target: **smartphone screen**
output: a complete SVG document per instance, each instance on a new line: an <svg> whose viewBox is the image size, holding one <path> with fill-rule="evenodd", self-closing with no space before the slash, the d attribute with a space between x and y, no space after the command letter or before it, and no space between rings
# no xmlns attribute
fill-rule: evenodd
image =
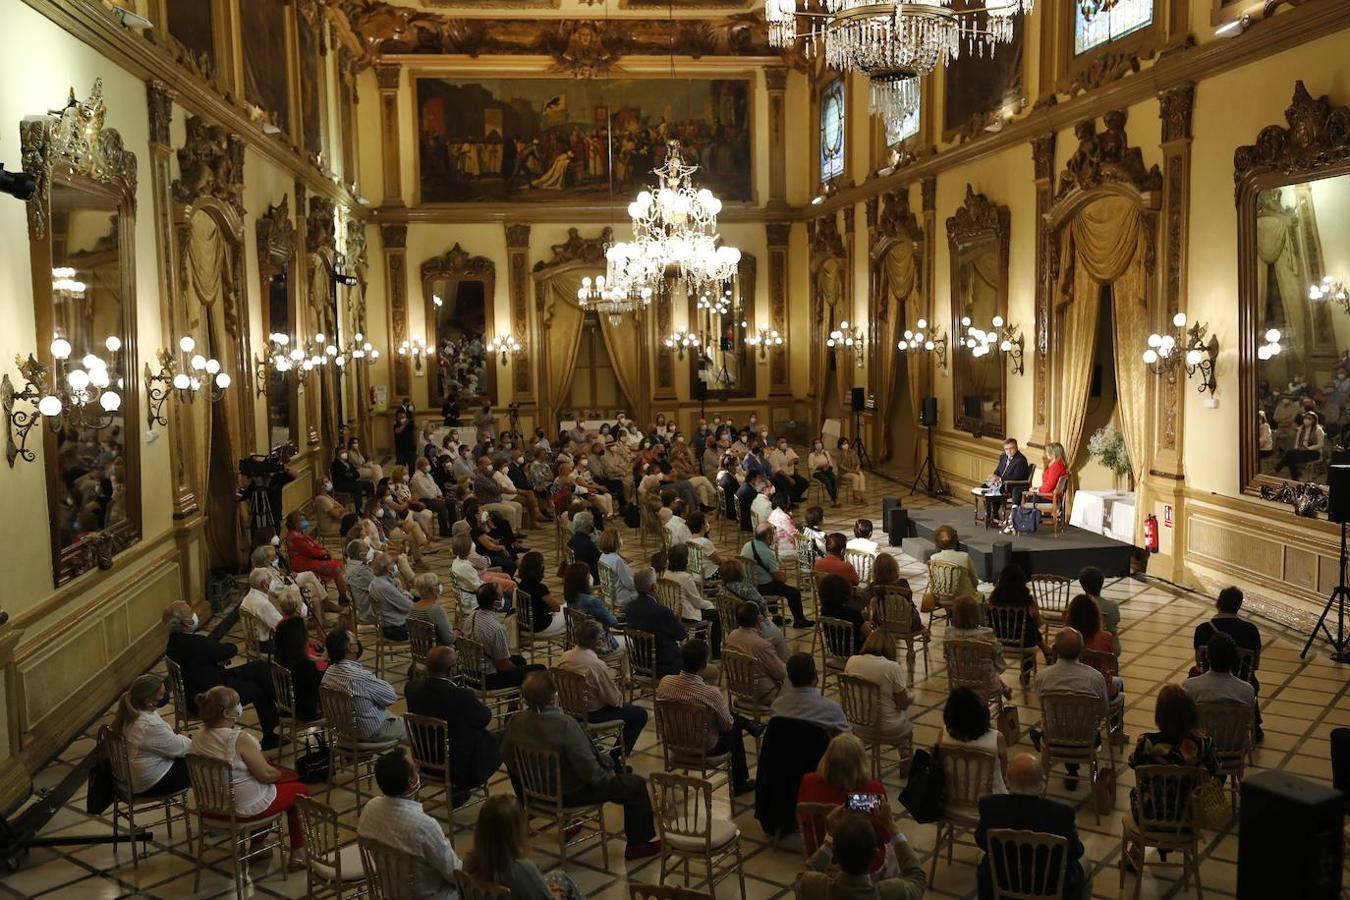
<svg viewBox="0 0 1350 900"><path fill-rule="evenodd" d="M866 812L870 812L876 809L879 805L881 799L879 795L866 793L849 793L846 797L846 808L851 811Z"/></svg>

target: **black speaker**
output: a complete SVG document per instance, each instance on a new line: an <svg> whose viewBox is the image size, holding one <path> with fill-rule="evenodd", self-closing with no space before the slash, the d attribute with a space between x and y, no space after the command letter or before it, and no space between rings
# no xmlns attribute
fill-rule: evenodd
<svg viewBox="0 0 1350 900"><path fill-rule="evenodd" d="M995 541L992 545L991 566L988 581L996 581L1000 573L1012 563L1012 541Z"/></svg>
<svg viewBox="0 0 1350 900"><path fill-rule="evenodd" d="M1342 833L1343 798L1341 792L1279 770L1267 770L1243 779L1240 791L1240 802L1237 886L1237 900L1265 900L1276 897L1335 900L1341 894L1343 842Z"/></svg>
<svg viewBox="0 0 1350 900"><path fill-rule="evenodd" d="M896 497L884 497L882 501L882 506L881 521L884 523L887 519L891 510L902 506L902 502L900 498Z"/></svg>
<svg viewBox="0 0 1350 900"><path fill-rule="evenodd" d="M851 389L851 410L854 412L861 412L865 410L866 406L866 389L862 387L855 387Z"/></svg>
<svg viewBox="0 0 1350 900"><path fill-rule="evenodd" d="M1350 464L1334 464L1328 467L1328 485L1329 489L1328 506L1328 517L1330 521L1340 523L1350 522Z"/></svg>
<svg viewBox="0 0 1350 900"><path fill-rule="evenodd" d="M937 398L934 396L925 396L922 400L920 420L920 424L929 427L936 427L938 423L938 411Z"/></svg>
<svg viewBox="0 0 1350 900"><path fill-rule="evenodd" d="M890 546L895 547L901 546L905 537L909 536L908 517L908 512L898 505L886 511L883 521L884 528L887 533Z"/></svg>
<svg viewBox="0 0 1350 900"><path fill-rule="evenodd" d="M695 389L695 398L701 402L706 400L708 391L707 382L701 379L696 382Z"/></svg>

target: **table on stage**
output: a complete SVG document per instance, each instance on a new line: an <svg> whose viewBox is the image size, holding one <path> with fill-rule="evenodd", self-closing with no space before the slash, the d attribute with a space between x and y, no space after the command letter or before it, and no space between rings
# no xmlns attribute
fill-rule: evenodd
<svg viewBox="0 0 1350 900"><path fill-rule="evenodd" d="M1136 513L1136 494L1132 492L1079 490L1075 492L1070 517L1070 524L1075 527L1133 545Z"/></svg>

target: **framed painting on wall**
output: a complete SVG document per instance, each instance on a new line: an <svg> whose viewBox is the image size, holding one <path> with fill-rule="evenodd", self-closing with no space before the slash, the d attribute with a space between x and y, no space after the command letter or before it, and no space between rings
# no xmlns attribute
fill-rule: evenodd
<svg viewBox="0 0 1350 900"><path fill-rule="evenodd" d="M846 115L844 85L842 79L836 79L825 86L821 93L819 106L820 152L820 182L823 186L843 174L845 165L845 147Z"/></svg>
<svg viewBox="0 0 1350 900"><path fill-rule="evenodd" d="M594 80L510 78L470 80L441 77L415 78L420 200L425 203L586 200L609 196L612 181L615 194L626 195L651 185L653 169L663 164L668 140L679 140L685 161L700 166L696 180L726 201L752 201L751 84L749 79L630 79L605 82Z"/></svg>

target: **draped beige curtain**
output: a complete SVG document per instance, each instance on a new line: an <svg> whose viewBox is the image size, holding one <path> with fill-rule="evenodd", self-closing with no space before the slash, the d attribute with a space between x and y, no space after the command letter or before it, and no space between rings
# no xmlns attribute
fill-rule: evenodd
<svg viewBox="0 0 1350 900"><path fill-rule="evenodd" d="M1145 265L1148 239L1139 205L1125 197L1102 197L1080 210L1064 232L1059 299L1063 340L1058 432L1069 459L1073 460L1081 447L1095 345L1099 293L1103 283L1112 288L1113 334L1119 415L1122 432L1136 477L1142 478L1150 466L1149 373L1138 357L1141 337L1149 333ZM1139 485L1138 509L1147 510L1142 481Z"/></svg>
<svg viewBox="0 0 1350 900"><path fill-rule="evenodd" d="M820 328L817 344L812 352L816 354L817 363L816 368L822 381L818 387L814 420L819 428L823 423L828 391L829 348L825 344L829 332L840 319L839 311L844 294L844 259L831 257L822 261L812 276L816 302L820 304L821 313ZM836 373L841 405L847 402L846 391L843 387L844 375Z"/></svg>
<svg viewBox="0 0 1350 900"><path fill-rule="evenodd" d="M1305 286L1312 281L1300 255L1294 233L1294 223L1288 215L1280 212L1258 216L1256 224L1256 243L1258 262L1257 282L1259 322L1264 322L1266 313L1272 300L1278 303L1283 315L1282 341L1286 347L1293 347L1303 354L1312 344L1309 329L1309 307L1306 301ZM1280 296L1275 298L1268 297L1269 274L1272 268ZM1258 334L1264 333L1265 328L1259 325Z"/></svg>
<svg viewBox="0 0 1350 900"><path fill-rule="evenodd" d="M889 410L898 375L901 355L896 347L903 329L902 322L912 330L916 319L918 272L910 240L901 240L890 247L882 257L879 269L879 294L887 311L888 333L881 336L878 361L881 376L878 380L877 409ZM909 352L904 354L907 371L908 391L912 411L919 408L921 389L921 354ZM883 427L879 459L889 459L893 451L891 429Z"/></svg>
<svg viewBox="0 0 1350 900"><path fill-rule="evenodd" d="M543 283L544 301L544 314L540 324L547 355L547 428L554 428L572 378L581 341L583 313L576 301L576 294L586 273L579 271L560 272Z"/></svg>
<svg viewBox="0 0 1350 900"><path fill-rule="evenodd" d="M607 316L601 315L600 319L602 333L619 387L628 400L630 414L636 421L643 422L649 421L648 400L641 391L642 358L641 354L642 338L639 320L634 315L626 315L621 318L618 325L612 325Z"/></svg>

